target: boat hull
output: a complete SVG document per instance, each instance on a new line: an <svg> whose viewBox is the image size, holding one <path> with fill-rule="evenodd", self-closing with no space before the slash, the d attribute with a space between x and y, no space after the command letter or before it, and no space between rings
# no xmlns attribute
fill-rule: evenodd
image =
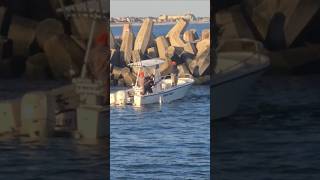
<svg viewBox="0 0 320 180"><path fill-rule="evenodd" d="M161 92L148 95L138 96L134 96L134 100L133 105L135 106L139 106L149 104L160 103L160 104L164 103L168 103L172 101L180 99L184 97L192 85L192 84L193 83L189 82L187 83L173 87Z"/></svg>
<svg viewBox="0 0 320 180"><path fill-rule="evenodd" d="M213 119L218 119L227 117L235 113L241 101L245 96L251 87L264 72L264 70L259 70L254 72L230 79L225 80L213 85L211 93L212 93L213 97L212 111L213 115Z"/></svg>

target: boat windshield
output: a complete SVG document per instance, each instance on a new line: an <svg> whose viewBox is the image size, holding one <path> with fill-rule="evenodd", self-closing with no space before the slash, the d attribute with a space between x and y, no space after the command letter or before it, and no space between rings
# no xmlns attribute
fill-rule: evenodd
<svg viewBox="0 0 320 180"><path fill-rule="evenodd" d="M135 67L133 66L140 67L150 67L159 65L163 63L164 63L164 61L160 59L156 58L153 59L143 60L142 61L128 64L130 66Z"/></svg>

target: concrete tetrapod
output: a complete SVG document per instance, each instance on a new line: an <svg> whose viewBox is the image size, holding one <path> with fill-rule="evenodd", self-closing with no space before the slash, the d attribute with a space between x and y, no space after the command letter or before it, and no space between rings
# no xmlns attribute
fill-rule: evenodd
<svg viewBox="0 0 320 180"><path fill-rule="evenodd" d="M169 39L171 46L182 47L183 47L185 43L183 39L181 39L181 36L183 32L187 26L189 22L183 19L179 19L177 23L175 25L168 33L166 37Z"/></svg>
<svg viewBox="0 0 320 180"><path fill-rule="evenodd" d="M141 54L144 54L146 52L147 48L150 43L152 36L153 21L149 18L145 18L143 22L137 35L134 45L134 50L136 50L140 51Z"/></svg>
<svg viewBox="0 0 320 180"><path fill-rule="evenodd" d="M124 24L123 29L122 37L122 41L120 49L120 57L121 61L126 62L124 63L129 64L131 60L133 46L134 40L134 35L132 31L132 27L131 24L127 23L128 24Z"/></svg>

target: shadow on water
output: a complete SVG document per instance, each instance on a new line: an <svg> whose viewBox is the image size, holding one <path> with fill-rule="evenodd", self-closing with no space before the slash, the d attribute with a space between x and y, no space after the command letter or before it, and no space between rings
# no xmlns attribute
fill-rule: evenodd
<svg viewBox="0 0 320 180"><path fill-rule="evenodd" d="M320 175L320 132L319 128L320 124L319 118L320 112L320 84L318 82L320 76L300 76L302 77L288 76L280 77L264 76L256 85L241 105L237 113L231 117L216 121L216 161L213 163L216 168L216 179L280 179L284 180L289 179L319 179Z"/></svg>

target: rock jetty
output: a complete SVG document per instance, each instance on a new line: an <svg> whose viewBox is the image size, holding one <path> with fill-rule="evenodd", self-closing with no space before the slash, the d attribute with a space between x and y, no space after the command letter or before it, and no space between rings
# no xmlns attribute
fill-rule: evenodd
<svg viewBox="0 0 320 180"><path fill-rule="evenodd" d="M301 72L306 73L315 72L319 73L320 60L319 56L320 34L319 36L320 8L320 1L316 0L280 0L235 0L231 1L219 1L216 13L216 23L218 27L218 42L231 39L244 38L254 39L263 42L271 59L272 72L290 73Z"/></svg>
<svg viewBox="0 0 320 180"><path fill-rule="evenodd" d="M25 78L29 80L67 80L71 81L72 78L79 76L83 63L87 41L88 41L92 19L88 17L78 15L66 18L62 12L58 12L59 7L61 10L61 4L57 1L31 1L26 3L16 0L12 0L12 3L0 3L0 78ZM93 49L97 49L103 45L107 50L108 38L104 39L105 43L101 42L101 37L106 30L106 26L107 22L102 20L97 20L94 38L100 41L93 44ZM105 66L109 63L106 62L107 56L106 51L101 51L95 50L90 54L89 61L99 61L98 65L103 63L99 62L104 60ZM65 7L72 4L79 2L75 0L68 2L63 0ZM82 9L78 8L75 13L82 14ZM91 76L95 76L100 73L93 72ZM103 55L105 58L101 60Z"/></svg>
<svg viewBox="0 0 320 180"><path fill-rule="evenodd" d="M184 19L179 19L169 32L164 36L155 37L153 33L153 21L147 17L143 22L137 35L135 36L132 30L132 25L129 23L124 24L122 34L119 38L115 38L111 31L110 34L110 70L111 85L121 85L130 86L135 82L136 76L136 70L128 66L129 63L154 58L160 58L166 62L160 65L161 75L165 76L169 74L171 61L176 61L178 64L179 74L180 78L191 74L195 78L197 83L201 84L206 83L210 80L210 30L206 29L201 32L201 36L198 36L196 31L193 29L185 31L188 25L188 21Z"/></svg>

